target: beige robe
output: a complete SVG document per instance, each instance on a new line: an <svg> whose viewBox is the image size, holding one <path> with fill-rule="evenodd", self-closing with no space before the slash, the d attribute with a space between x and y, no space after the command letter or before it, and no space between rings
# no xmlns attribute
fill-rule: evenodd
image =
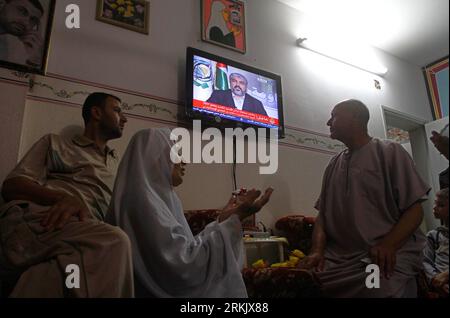
<svg viewBox="0 0 450 318"><path fill-rule="evenodd" d="M55 135L46 135L33 146L7 178L26 178L44 187L72 195L84 202L91 212L91 218L81 223L75 216L60 230L46 232L40 224L49 208L25 201L13 201L0 208L0 266L21 275L10 297L132 297L134 293L131 248L127 235L119 229L102 222L110 200L117 162L114 151L108 148L103 155L92 141L82 136L77 136L71 139L65 139ZM71 268L67 265L76 265L79 269L79 288L71 288L70 284L66 285L66 279L71 280L73 271L65 272Z"/></svg>
<svg viewBox="0 0 450 318"><path fill-rule="evenodd" d="M325 272L319 273L326 295L333 297L415 297L415 276L421 267L422 259L422 252L425 242L423 233L418 229L396 253L397 261L394 274L389 280L381 278L380 289L367 289L365 282L368 275L365 271L367 264L360 260L368 257L370 248L379 242L396 224L404 211L423 198L430 189L419 176L409 155L399 144L372 139L368 144L351 153L347 150L334 157L330 162L324 174L322 191L316 206L318 210L327 238L325 253Z"/></svg>

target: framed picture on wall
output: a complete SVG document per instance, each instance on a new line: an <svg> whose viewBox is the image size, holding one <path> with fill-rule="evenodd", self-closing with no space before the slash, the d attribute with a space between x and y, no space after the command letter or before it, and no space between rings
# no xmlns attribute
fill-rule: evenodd
<svg viewBox="0 0 450 318"><path fill-rule="evenodd" d="M449 116L449 58L448 56L428 65L424 69L424 73L426 81L429 99L431 104L432 112L434 120L435 120Z"/></svg>
<svg viewBox="0 0 450 318"><path fill-rule="evenodd" d="M149 1L141 0L97 0L97 10L96 19L100 21L124 28L145 34L149 34L149 19L150 5Z"/></svg>
<svg viewBox="0 0 450 318"><path fill-rule="evenodd" d="M237 51L241 53L246 53L245 11L245 6L244 2L237 0L201 0L202 40L227 48Z"/></svg>
<svg viewBox="0 0 450 318"><path fill-rule="evenodd" d="M30 73L45 74L47 65L49 47L55 4L55 0L0 0L0 67L16 70L22 72ZM26 15L27 19L22 18Z"/></svg>

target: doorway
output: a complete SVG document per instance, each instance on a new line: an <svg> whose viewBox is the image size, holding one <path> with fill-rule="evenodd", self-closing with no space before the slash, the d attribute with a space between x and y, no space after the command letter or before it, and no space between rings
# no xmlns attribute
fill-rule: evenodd
<svg viewBox="0 0 450 318"><path fill-rule="evenodd" d="M435 219L432 212L435 193L438 189L433 181L432 175L440 173L431 170L430 160L429 159L430 147L434 148L429 141L427 127L428 123L424 120L398 111L385 106L381 106L384 128L385 138L399 142L411 156L417 168L418 172L425 182L432 187L427 200L422 204L424 211L424 220L421 226L422 231L426 233L430 230L440 225L440 221Z"/></svg>

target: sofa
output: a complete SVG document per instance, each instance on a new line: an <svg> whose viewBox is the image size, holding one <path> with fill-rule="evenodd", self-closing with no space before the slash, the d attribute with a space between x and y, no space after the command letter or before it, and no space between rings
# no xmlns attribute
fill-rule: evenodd
<svg viewBox="0 0 450 318"><path fill-rule="evenodd" d="M322 296L321 292L320 283L317 278L312 272L295 268L254 268L250 265L242 270L242 275L250 298L303 298L312 297L316 298ZM275 235L286 237L289 243L286 247L287 251L283 255L288 255L289 250L299 249L307 255L311 247L311 239L315 218L301 215L290 215L279 219L275 224ZM206 210L193 210L185 211L185 216L194 235L199 233L205 226L216 219L220 211L212 209ZM244 230L250 230L254 232L255 228L244 227Z"/></svg>

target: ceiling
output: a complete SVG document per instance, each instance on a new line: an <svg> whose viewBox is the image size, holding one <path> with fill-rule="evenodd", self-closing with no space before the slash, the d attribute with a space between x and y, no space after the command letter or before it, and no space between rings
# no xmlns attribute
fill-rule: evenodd
<svg viewBox="0 0 450 318"><path fill-rule="evenodd" d="M315 19L319 19L334 29L337 25L342 26L346 34L354 33L355 36L363 37L367 43L384 51L419 66L424 66L450 54L449 53L449 0L277 0L292 7Z"/></svg>

